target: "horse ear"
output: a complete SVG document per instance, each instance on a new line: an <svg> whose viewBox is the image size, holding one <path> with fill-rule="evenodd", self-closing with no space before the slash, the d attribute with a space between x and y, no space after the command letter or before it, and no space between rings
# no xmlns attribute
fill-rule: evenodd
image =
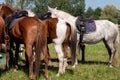
<svg viewBox="0 0 120 80"><path fill-rule="evenodd" d="M57 10L57 6L56 8L53 10Z"/></svg>
<svg viewBox="0 0 120 80"><path fill-rule="evenodd" d="M51 10L52 8L48 6L48 10Z"/></svg>

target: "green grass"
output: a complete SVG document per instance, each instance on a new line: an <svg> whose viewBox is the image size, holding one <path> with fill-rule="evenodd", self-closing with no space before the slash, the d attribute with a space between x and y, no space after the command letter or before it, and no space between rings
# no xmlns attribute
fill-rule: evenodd
<svg viewBox="0 0 120 80"><path fill-rule="evenodd" d="M50 52L51 56L53 60L52 61L50 65L49 66L48 72L49 76L49 79L47 80L120 80L120 56L118 56L118 64L115 66L117 67L109 68L107 62L108 64L108 61L109 57L106 49L103 43L101 41L100 43L92 45L86 45L86 51L85 58L86 60L83 64L81 61L81 54L78 55L79 62L78 66L74 69L73 70L71 64L69 64L66 70L66 72L65 74L60 76L61 77L56 77L56 74L58 70L58 61L57 54L55 52L54 48L52 44L50 46L49 44ZM23 56L19 62L19 67L20 65L18 72L14 72L14 68L11 68L10 71L6 71L4 70L5 68L4 66L0 67L0 80L28 80L28 68L25 67L25 62L23 62L24 58ZM40 75L39 80L44 80L44 66L42 66L40 71ZM119 54L120 52L120 47L119 49ZM70 59L68 60L70 63ZM69 56L70 57L70 53Z"/></svg>

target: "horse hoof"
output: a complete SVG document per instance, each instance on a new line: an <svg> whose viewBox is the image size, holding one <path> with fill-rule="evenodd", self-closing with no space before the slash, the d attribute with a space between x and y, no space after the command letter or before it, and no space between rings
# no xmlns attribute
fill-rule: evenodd
<svg viewBox="0 0 120 80"><path fill-rule="evenodd" d="M34 80L35 79L34 76L30 76L29 79L30 80Z"/></svg>
<svg viewBox="0 0 120 80"><path fill-rule="evenodd" d="M60 75L61 74L57 73L56 76L59 77Z"/></svg>
<svg viewBox="0 0 120 80"><path fill-rule="evenodd" d="M48 78L44 78L44 80L48 80Z"/></svg>
<svg viewBox="0 0 120 80"><path fill-rule="evenodd" d="M72 68L75 69L76 65L73 65Z"/></svg>
<svg viewBox="0 0 120 80"><path fill-rule="evenodd" d="M111 65L108 66L111 68L113 68L113 66Z"/></svg>
<svg viewBox="0 0 120 80"><path fill-rule="evenodd" d="M18 70L16 69L14 69L14 72L18 72Z"/></svg>

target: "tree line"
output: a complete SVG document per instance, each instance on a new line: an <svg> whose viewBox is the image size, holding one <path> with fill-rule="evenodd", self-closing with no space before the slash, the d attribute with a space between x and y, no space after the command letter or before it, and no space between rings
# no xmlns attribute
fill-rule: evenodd
<svg viewBox="0 0 120 80"><path fill-rule="evenodd" d="M21 9L31 9L33 12L43 14L47 12L47 7L49 6L55 8L56 6L58 10L59 9L69 13L74 16L82 16L86 18L93 17L95 20L100 19L107 19L115 23L119 23L120 25L120 10L116 9L117 8L113 5L106 5L103 9L99 7L95 9L92 9L90 6L87 10L85 9L86 3L85 5L85 0L5 0L5 4L7 4L13 6L14 8Z"/></svg>

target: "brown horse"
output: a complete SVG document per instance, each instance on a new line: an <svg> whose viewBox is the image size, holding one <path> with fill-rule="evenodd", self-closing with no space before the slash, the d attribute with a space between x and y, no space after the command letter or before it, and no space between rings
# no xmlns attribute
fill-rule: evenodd
<svg viewBox="0 0 120 80"><path fill-rule="evenodd" d="M8 62L9 57L8 59L9 55L9 52L8 52L10 48L9 42L9 38L5 30L5 23L2 17L0 15L0 50L1 52L2 45L4 42L6 49L6 60L7 58L6 63L6 70L8 66L9 66L7 60Z"/></svg>
<svg viewBox="0 0 120 80"><path fill-rule="evenodd" d="M36 67L35 71L40 71L38 70L37 69L39 69L38 67L40 59L40 55L41 49L45 57L45 61L47 61L46 63L46 67L48 64L47 58L48 60L47 55L47 26L41 21L36 18L30 17L23 17L18 19L17 20L16 22L15 20L10 24L13 24L13 27L9 30L10 40L10 41L14 41L15 43L19 45L19 44L23 43L21 44L24 44L25 48L25 51L28 58L29 66L29 78L32 79L33 79L33 57L32 48L35 44L36 42L36 58L35 58L36 60L34 61L38 62L34 65L36 65ZM16 61L16 68L18 68L17 63ZM45 68L47 69L47 67ZM45 73L47 73L46 71Z"/></svg>

